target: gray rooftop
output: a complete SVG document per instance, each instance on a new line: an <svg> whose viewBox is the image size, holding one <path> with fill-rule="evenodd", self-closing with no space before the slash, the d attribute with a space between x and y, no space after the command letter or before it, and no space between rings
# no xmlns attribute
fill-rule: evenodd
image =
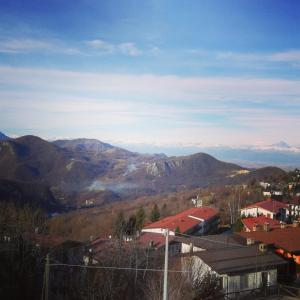
<svg viewBox="0 0 300 300"><path fill-rule="evenodd" d="M254 245L241 247L239 246L226 247L204 251L196 252L191 254L200 258L209 266L215 271L219 274L228 274L241 273L246 272L267 270L278 266L288 264L285 260L277 255L269 251L261 252L258 248L258 244Z"/></svg>

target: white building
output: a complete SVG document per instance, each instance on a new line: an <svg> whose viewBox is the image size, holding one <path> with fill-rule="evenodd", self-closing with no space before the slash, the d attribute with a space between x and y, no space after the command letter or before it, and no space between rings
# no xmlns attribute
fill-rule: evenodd
<svg viewBox="0 0 300 300"><path fill-rule="evenodd" d="M288 205L285 203L277 201L270 199L268 199L263 201L252 204L241 209L241 216L250 217L256 217L260 215L263 215L269 218L274 219L285 219L287 215L288 216L289 212Z"/></svg>
<svg viewBox="0 0 300 300"><path fill-rule="evenodd" d="M209 207L203 206L201 207L197 207L191 208L181 212L175 215L167 217L156 222L150 224L146 226L142 229L142 232L147 232L164 234L166 228L168 229L170 235L174 235L178 232L193 235L200 235L217 232L219 226L220 218L216 209Z"/></svg>

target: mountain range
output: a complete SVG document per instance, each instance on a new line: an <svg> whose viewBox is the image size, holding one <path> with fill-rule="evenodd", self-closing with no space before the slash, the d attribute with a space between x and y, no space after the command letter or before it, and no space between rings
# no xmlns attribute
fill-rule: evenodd
<svg viewBox="0 0 300 300"><path fill-rule="evenodd" d="M177 145L179 146L172 145L168 146L158 145L134 144L124 144L124 147L133 151L144 152L146 151L151 152L163 152L169 155L190 155L194 153L202 152L207 153L221 160L238 164L248 168L255 168L267 166L276 166L288 170L292 170L300 167L300 146L293 146L283 141L279 141L281 142L269 145L259 146L247 145L249 146L226 146L222 145L206 146L201 144L187 145Z"/></svg>
<svg viewBox="0 0 300 300"><path fill-rule="evenodd" d="M281 176L286 173L278 168L264 168L255 170L244 168L232 163L223 162L205 153L199 153L187 156L169 157L163 154L148 155L130 151L93 139L58 140L52 142L46 141L38 137L29 135L13 139L7 139L0 141L0 200L8 198L14 198L16 202L24 202L30 195L30 190L37 193L33 198L36 203L53 210L60 206L76 207L81 206L100 205L107 202L133 198L143 195L149 195L186 189L225 184L243 183L253 179L263 179L269 176ZM48 206L42 201L46 195ZM25 195L22 200L22 190Z"/></svg>

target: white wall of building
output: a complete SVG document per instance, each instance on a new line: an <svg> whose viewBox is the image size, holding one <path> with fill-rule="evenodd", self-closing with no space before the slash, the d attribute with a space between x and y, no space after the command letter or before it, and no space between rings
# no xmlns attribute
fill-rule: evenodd
<svg viewBox="0 0 300 300"><path fill-rule="evenodd" d="M203 251L206 250L195 246L192 244L188 244L182 243L181 250L182 253L187 253L196 252Z"/></svg>
<svg viewBox="0 0 300 300"><path fill-rule="evenodd" d="M255 207L251 208L247 208L241 209L241 215L245 215L247 217L257 217L259 215L263 215L269 218L274 219L275 219L276 215L276 214L268 210L258 207ZM288 212L287 210L287 214L288 216Z"/></svg>
<svg viewBox="0 0 300 300"><path fill-rule="evenodd" d="M166 229L162 228L143 228L142 231L143 232L155 233L164 234L164 230ZM174 231L170 231L169 229L169 235L170 235L174 236L175 234L175 232Z"/></svg>

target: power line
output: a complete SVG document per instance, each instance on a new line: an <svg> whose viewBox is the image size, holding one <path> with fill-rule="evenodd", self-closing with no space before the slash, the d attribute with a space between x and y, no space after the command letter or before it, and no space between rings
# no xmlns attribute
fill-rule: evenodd
<svg viewBox="0 0 300 300"><path fill-rule="evenodd" d="M206 238L198 236L194 236L182 233L177 233L175 234L186 236L190 238L202 240L211 242L213 243L217 243L227 245L244 248L247 248L247 246L245 245L236 244L232 243L228 243L226 242L213 240Z"/></svg>
<svg viewBox="0 0 300 300"><path fill-rule="evenodd" d="M164 269L142 268L123 267L104 266L90 266L86 265L70 264L58 263L54 263L56 264L49 264L49 266L57 266L76 267L82 268L99 269L107 269L114 270L114 269L119 270L123 270L142 271L161 272L164 272ZM168 270L168 272L173 273L188 273L191 271L173 270Z"/></svg>

